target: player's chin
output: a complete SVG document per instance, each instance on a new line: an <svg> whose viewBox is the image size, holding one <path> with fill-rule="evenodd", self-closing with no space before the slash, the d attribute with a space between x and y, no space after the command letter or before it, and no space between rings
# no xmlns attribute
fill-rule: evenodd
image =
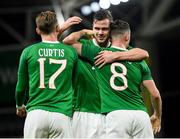
<svg viewBox="0 0 180 139"><path fill-rule="evenodd" d="M103 43L107 40L105 39L98 39L99 44L100 43Z"/></svg>

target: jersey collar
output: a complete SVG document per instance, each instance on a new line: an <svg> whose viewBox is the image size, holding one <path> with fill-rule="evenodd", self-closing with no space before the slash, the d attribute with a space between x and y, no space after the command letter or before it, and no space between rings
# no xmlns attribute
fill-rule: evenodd
<svg viewBox="0 0 180 139"><path fill-rule="evenodd" d="M59 43L59 41L48 41L44 40L41 42L48 43Z"/></svg>
<svg viewBox="0 0 180 139"><path fill-rule="evenodd" d="M118 50L129 51L125 48L123 48L115 46L111 46L111 48L120 49Z"/></svg>
<svg viewBox="0 0 180 139"><path fill-rule="evenodd" d="M94 44L95 45L97 46L100 47L98 43L97 43L95 39L92 40ZM111 45L111 43L110 40L106 46L106 48L110 47Z"/></svg>

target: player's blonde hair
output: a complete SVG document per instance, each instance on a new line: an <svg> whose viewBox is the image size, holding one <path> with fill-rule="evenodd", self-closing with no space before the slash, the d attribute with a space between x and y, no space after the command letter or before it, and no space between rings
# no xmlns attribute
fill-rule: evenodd
<svg viewBox="0 0 180 139"><path fill-rule="evenodd" d="M48 34L52 33L55 29L57 24L58 24L55 12L49 11L44 11L46 12L42 12L39 14L38 15L36 18L36 25L43 34Z"/></svg>

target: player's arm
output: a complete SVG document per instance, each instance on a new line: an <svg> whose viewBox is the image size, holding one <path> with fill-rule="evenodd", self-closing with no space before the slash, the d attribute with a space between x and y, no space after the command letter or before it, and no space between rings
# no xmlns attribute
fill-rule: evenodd
<svg viewBox="0 0 180 139"><path fill-rule="evenodd" d="M84 30L82 30L75 32L72 33L65 38L64 37L63 43L73 46L77 51L78 55L81 55L82 43L81 43L78 41L82 36L89 35L93 34L92 30L82 29Z"/></svg>
<svg viewBox="0 0 180 139"><path fill-rule="evenodd" d="M154 110L154 112L152 116L151 117L151 121L153 129L153 131L155 134L159 132L160 132L161 127L161 123L162 109L162 100L159 92L153 80L144 80L143 82L143 86L151 95L151 99Z"/></svg>
<svg viewBox="0 0 180 139"><path fill-rule="evenodd" d="M78 24L83 20L79 17L75 16L68 18L60 27L60 33L62 33L66 30L73 25Z"/></svg>
<svg viewBox="0 0 180 139"><path fill-rule="evenodd" d="M24 50L20 58L19 66L18 71L18 75L16 89L15 95L16 103L16 114L21 117L24 117L26 114L26 112L24 104L25 96L25 92L28 86L28 74L27 67L25 59L25 52Z"/></svg>
<svg viewBox="0 0 180 139"><path fill-rule="evenodd" d="M145 59L149 57L149 55L147 51L139 48L132 48L134 49L130 49L129 51L117 52L107 51L103 51L94 59L96 59L95 64L96 65L100 67L104 66L105 64L114 62L115 61L123 60L134 61L141 60Z"/></svg>

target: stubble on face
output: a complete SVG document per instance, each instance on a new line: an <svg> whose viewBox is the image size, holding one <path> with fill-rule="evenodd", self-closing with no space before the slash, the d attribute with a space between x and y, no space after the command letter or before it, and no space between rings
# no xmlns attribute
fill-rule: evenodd
<svg viewBox="0 0 180 139"><path fill-rule="evenodd" d="M107 43L109 39L110 25L110 21L107 19L103 19L105 20L94 20L93 25L93 30L95 33L94 37L95 37L96 42L101 46L101 45L105 45L105 43Z"/></svg>

